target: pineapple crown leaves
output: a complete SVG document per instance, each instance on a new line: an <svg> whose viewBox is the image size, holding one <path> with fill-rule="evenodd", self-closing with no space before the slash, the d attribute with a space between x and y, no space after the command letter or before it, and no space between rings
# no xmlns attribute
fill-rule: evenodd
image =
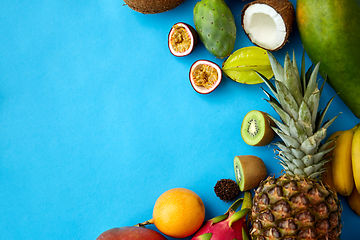
<svg viewBox="0 0 360 240"><path fill-rule="evenodd" d="M277 127L272 127L276 134L280 137L282 141L275 144L278 147L277 154L280 163L288 174L302 177L315 178L323 171L322 167L328 160L322 158L329 150L321 146L321 141L326 137L327 129L339 115L335 116L330 120L323 122L326 113L335 96L330 99L323 110L319 110L320 97L327 78L319 88L317 78L320 62L315 65L311 65L307 71L305 71L305 50L302 57L301 69L299 73L294 52L292 61L288 53L286 54L283 67L269 51L268 54L271 66L274 73L274 83L258 72L255 72L259 75L270 90L271 94L262 88L268 98L266 100L280 117L281 121L277 120L271 116Z"/></svg>

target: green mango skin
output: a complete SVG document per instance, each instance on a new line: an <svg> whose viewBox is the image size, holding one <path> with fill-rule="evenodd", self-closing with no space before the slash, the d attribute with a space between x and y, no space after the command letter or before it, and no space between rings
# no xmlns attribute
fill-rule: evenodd
<svg viewBox="0 0 360 240"><path fill-rule="evenodd" d="M197 31L200 39L203 43L206 48L210 53L219 58L223 58L230 55L234 48L236 37L236 28L235 21L233 15L231 11L227 5L223 0L202 0L196 4L193 10L193 18L195 25Z"/></svg>
<svg viewBox="0 0 360 240"><path fill-rule="evenodd" d="M315 64L321 61L320 66L320 73L323 78L328 77L328 82L338 95L354 114L358 118L360 118L360 20L360 0L343 0L339 1L329 0L298 0L296 6L296 19L300 35L304 48L312 62Z"/></svg>

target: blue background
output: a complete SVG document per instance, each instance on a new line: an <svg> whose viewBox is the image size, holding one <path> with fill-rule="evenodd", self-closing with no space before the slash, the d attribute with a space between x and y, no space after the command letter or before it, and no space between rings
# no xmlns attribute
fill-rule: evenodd
<svg viewBox="0 0 360 240"><path fill-rule="evenodd" d="M217 59L206 51L202 43L188 56L179 59L170 54L167 45L167 36L172 24L182 21L193 25L192 10L198 0L188 0L174 10L154 15L146 15L133 11L120 0L44 0L32 1L2 0L0 11L0 229L1 239L64 239L85 240L94 239L104 231L114 227L133 225L151 218L153 206L158 196L170 188L183 187L193 190L203 199L206 209L206 219L225 213L231 203L222 202L214 193L213 188L218 179L235 178L233 170L233 158L237 155L251 154L261 157L267 165L268 173L279 175L282 168L274 157L274 146L252 147L245 144L240 136L240 126L245 113L255 109L265 111L276 116L270 105L266 103L261 87L267 88L264 84L244 85L225 78L213 93L206 95L197 94L190 85L188 74L191 64L200 58L210 60L222 65L223 59ZM330 128L328 133L353 127L359 121L339 98L335 97L326 119L343 112ZM340 196L343 208L343 224L342 239L356 238L360 219L350 208L345 198ZM241 10L247 2L228 0L228 4L236 20L237 34L235 49L253 45L245 35L240 22ZM303 50L296 25L288 43L274 54L282 64L286 52L295 51L299 64ZM327 83L320 103L322 108L335 93ZM307 67L312 64L307 57Z"/></svg>

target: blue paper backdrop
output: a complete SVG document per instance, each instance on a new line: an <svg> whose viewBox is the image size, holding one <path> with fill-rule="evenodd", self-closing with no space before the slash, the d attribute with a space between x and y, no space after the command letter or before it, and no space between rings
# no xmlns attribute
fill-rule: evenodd
<svg viewBox="0 0 360 240"><path fill-rule="evenodd" d="M204 201L207 219L224 213L230 205L217 198L213 190L215 183L222 178L234 178L233 159L236 155L252 154L261 157L267 165L269 174L280 174L281 168L274 156L273 146L257 148L246 145L240 136L240 126L245 113L254 109L276 114L264 100L265 96L261 89L264 85L242 85L225 77L219 86L212 94L200 95L193 90L188 79L189 67L198 59L211 60L221 65L223 60L217 59L205 50L202 42L189 57L177 58L170 54L167 45L167 36L172 24L182 21L193 25L192 10L197 0L188 0L174 10L156 15L144 15L132 10L121 1L107 0L46 0L30 1L2 0L0 12L0 239L52 239L85 240L94 239L104 231L114 227L133 225L151 218L153 206L158 196L170 188L184 187L195 191ZM350 128L359 122L339 98L335 97L327 119L343 112L330 128L329 133ZM343 224L342 239L355 239L360 218L351 210L345 198L341 197L343 208ZM240 22L241 9L247 2L227 0L237 23L237 36L235 49L253 45L245 35ZM296 25L288 43L274 55L282 62L286 52L295 51L299 64L303 50ZM335 93L326 83L321 103L323 107ZM307 59L307 67L312 63Z"/></svg>

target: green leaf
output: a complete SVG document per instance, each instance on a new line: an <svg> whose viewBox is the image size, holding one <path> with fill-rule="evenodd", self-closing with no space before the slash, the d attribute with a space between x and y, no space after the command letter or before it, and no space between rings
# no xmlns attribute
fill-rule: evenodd
<svg viewBox="0 0 360 240"><path fill-rule="evenodd" d="M307 102L310 96L315 90L317 83L317 77L319 69L320 63L319 63L315 65L315 67L312 72L310 76L309 82L308 82L305 93L304 94L304 100Z"/></svg>
<svg viewBox="0 0 360 240"><path fill-rule="evenodd" d="M295 55L295 51L293 49L293 58L292 63L295 75L296 81L299 83L297 83L300 88L301 93L302 93L302 89L301 85L302 86L300 78L300 76L297 64Z"/></svg>
<svg viewBox="0 0 360 240"><path fill-rule="evenodd" d="M197 239L202 240L210 240L212 236L212 233L205 233L197 237Z"/></svg>
<svg viewBox="0 0 360 240"><path fill-rule="evenodd" d="M228 225L230 226L228 227L231 227L233 223L245 217L249 213L250 209L249 208L245 208L241 210L237 212L236 212L231 216L230 216Z"/></svg>
<svg viewBox="0 0 360 240"><path fill-rule="evenodd" d="M300 124L292 119L291 119L289 127L290 131L290 135L295 138L300 142L302 142L306 140L307 136L306 132L304 130Z"/></svg>
<svg viewBox="0 0 360 240"><path fill-rule="evenodd" d="M302 126L308 137L310 137L313 133L312 118L312 114L306 102L304 101L303 101L299 109L299 116L298 121L301 126Z"/></svg>
<svg viewBox="0 0 360 240"><path fill-rule="evenodd" d="M268 115L270 119L272 119L278 128L285 133L285 134L290 135L290 131L289 127L276 119L270 115Z"/></svg>
<svg viewBox="0 0 360 240"><path fill-rule="evenodd" d="M317 119L316 124L315 122L316 126L316 129L320 129L322 123L324 119L326 113L330 106L336 95L332 97L328 102L326 106L323 111L322 111L320 115Z"/></svg>
<svg viewBox="0 0 360 240"><path fill-rule="evenodd" d="M295 100L298 106L299 105L300 105L302 101L303 98L300 85L298 80L289 55L287 52L286 55L284 65L284 80L283 82Z"/></svg>
<svg viewBox="0 0 360 240"><path fill-rule="evenodd" d="M224 220L227 219L228 215L229 214L225 214L223 215L217 216L211 219L212 224L215 224Z"/></svg>
<svg viewBox="0 0 360 240"><path fill-rule="evenodd" d="M284 142L288 147L291 146L295 148L296 148L300 147L300 143L294 138L290 136L285 134L280 130L276 128L272 127L272 128L275 132Z"/></svg>
<svg viewBox="0 0 360 240"><path fill-rule="evenodd" d="M259 75L260 77L272 92L277 99L277 91L275 87L271 82L270 79L266 78L264 75L259 72L255 71L255 73Z"/></svg>
<svg viewBox="0 0 360 240"><path fill-rule="evenodd" d="M298 117L299 106L298 105L296 101L288 89L282 82L278 81L275 80L275 84L277 89L278 89L278 100L280 103L282 107L289 115L295 119L299 118Z"/></svg>
<svg viewBox="0 0 360 240"><path fill-rule="evenodd" d="M273 71L275 78L275 80L281 81L285 80L283 79L284 75L284 70L282 66L281 65L272 54L272 53L268 51L268 56L270 61L271 67Z"/></svg>
<svg viewBox="0 0 360 240"><path fill-rule="evenodd" d="M302 89L304 95L306 88L307 84L305 70L305 50L303 50L302 58L301 69L301 75L300 77L302 81Z"/></svg>
<svg viewBox="0 0 360 240"><path fill-rule="evenodd" d="M249 238L245 229L246 228L242 228L242 240L249 240Z"/></svg>
<svg viewBox="0 0 360 240"><path fill-rule="evenodd" d="M317 113L319 105L320 97L320 91L316 88L312 94L310 95L308 101L307 99L307 104L311 113L312 118L311 119L312 126L316 126L315 122L317 117Z"/></svg>

